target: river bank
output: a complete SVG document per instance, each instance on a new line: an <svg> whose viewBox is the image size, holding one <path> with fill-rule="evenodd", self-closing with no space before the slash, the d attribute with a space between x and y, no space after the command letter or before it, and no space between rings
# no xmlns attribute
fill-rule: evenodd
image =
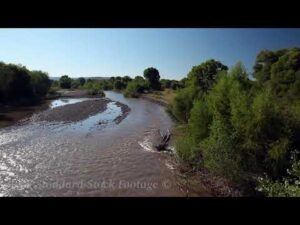
<svg viewBox="0 0 300 225"><path fill-rule="evenodd" d="M92 99L100 97L96 95L92 96L87 94L86 90L67 90L61 89L56 94L48 95L43 99L36 101L31 104L23 105L6 105L0 104L0 128L11 126L19 122L32 116L32 115L49 109L50 102L56 99L65 98L63 99L82 98L87 98ZM88 115L82 115L78 114L79 119L96 113L95 110L97 103L94 108L88 108L93 111L90 113L86 111L83 113ZM62 120L68 119L67 113L62 113ZM53 115L57 119L53 118L53 119L49 118L48 121L55 120L59 120L59 115L55 116ZM79 110L83 107L78 106L78 107L74 106L74 112ZM68 112L72 114L72 106ZM43 115L46 116L48 115Z"/></svg>
<svg viewBox="0 0 300 225"><path fill-rule="evenodd" d="M225 197L238 197L242 196L242 191L233 184L227 180L219 176L214 175L204 168L194 168L190 165L179 159L175 153L170 159L170 163L174 169L175 173L178 178L180 187L187 192L187 196L194 196L190 193L196 193L200 190L201 193L204 190L210 194L210 196ZM144 94L139 97L163 106L166 110L170 108L173 100L175 97L175 91L170 89L166 89L163 91L156 91ZM179 125L175 123L171 130L172 135L170 141L174 147L177 136L180 136ZM170 115L171 117L174 115Z"/></svg>
<svg viewBox="0 0 300 225"><path fill-rule="evenodd" d="M186 196L185 192L181 190L174 175L174 171L168 167L169 154L161 154L150 149L143 147L156 129L166 130L172 127L172 122L166 113L163 107L142 99L126 99L120 94L112 92L106 92L106 98L102 99L108 103L105 110L82 120L66 123L34 120L30 120L0 129L0 164L1 168L0 179L4 182L0 183L0 196L7 196ZM87 100L83 98L78 99L66 98L51 101L46 110L50 114L60 108L77 112L79 115L85 106L98 99L91 99ZM130 108L130 112L123 114L122 103ZM208 195L204 192L197 195L203 196ZM86 103L77 102L81 99ZM75 105L82 107L75 109ZM38 118L38 113L34 113Z"/></svg>
<svg viewBox="0 0 300 225"><path fill-rule="evenodd" d="M74 124L81 122L80 126L74 125L72 129L59 135L67 140L61 140L58 137L53 140L54 134L50 136L46 135L49 139L57 143L57 147L63 151L69 151L66 143L76 149L79 141L86 144L81 148L87 150L100 148L102 153L106 148L110 149L107 153L107 157L119 157L117 152L125 147L125 151L133 157L126 159L135 164L134 168L140 168L139 171L132 170L125 178L131 182L138 181L148 174L153 182L153 180L162 187L154 192L149 194L155 196L200 196L204 197L215 196L238 196L234 191L224 180L215 177L206 172L193 170L178 159L175 154L163 153L159 153L154 149L151 148L150 142L157 129L165 130L170 129L173 134L170 147L173 148L176 135L175 126L165 111L165 106L154 101L150 101L146 98L135 99L125 98L119 93L107 92L107 98L98 99L92 98L86 98L86 95L73 92L76 95L71 95L66 98L59 98L63 100L59 105L54 104L56 100L49 104L50 101L23 113L30 118L26 123L25 127L28 132L37 134L31 137L32 139L39 138L43 139L43 133L48 132L47 124L42 130L34 125L43 121L47 123L52 122L60 122ZM113 117L109 117L114 124L118 125L118 127L113 127L109 130L93 131L90 126L99 124L99 128L108 122L101 120L101 114L107 111L107 115L114 112L109 112L107 105L113 104L121 110ZM118 195L150 195L146 192L117 191ZM171 182L172 188L168 191L160 179L166 179ZM93 118L95 114L96 118L85 124L85 119L89 117ZM125 172L131 166L125 164ZM13 128L12 131L18 134L18 129ZM87 136L91 137L96 136L96 139L92 138L85 140ZM146 151L145 154L139 150L141 147ZM77 137L76 140L70 135L70 132ZM102 195L102 192L96 192L96 195ZM27 148L28 143L24 143L24 148ZM158 179L160 173L165 175ZM141 177L136 175L141 171ZM122 175L119 179L125 179ZM115 195L113 191L109 195ZM24 136L23 131L19 134ZM60 194L56 191L54 195ZM133 111L130 114L131 106ZM49 134L52 133L50 127ZM74 128L77 133L73 133ZM130 152L135 152L133 156ZM71 98L75 96L80 98ZM103 167L100 160L100 166ZM109 178L106 174L104 177ZM49 150L51 150L52 143Z"/></svg>

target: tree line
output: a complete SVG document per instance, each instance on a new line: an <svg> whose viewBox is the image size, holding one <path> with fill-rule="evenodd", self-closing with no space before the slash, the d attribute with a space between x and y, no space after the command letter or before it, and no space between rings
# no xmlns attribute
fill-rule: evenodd
<svg viewBox="0 0 300 225"><path fill-rule="evenodd" d="M55 88L72 89L85 89L90 95L95 95L104 91L102 90L113 90L123 92L126 97L139 97L142 93L146 93L150 91L155 91L162 90L168 88L175 90L184 86L181 82L175 80L161 79L159 72L156 68L150 67L144 70L143 76L136 76L133 78L126 76L120 77L122 76L111 77L108 79L103 79L99 80L90 78L86 79L82 77L77 79L73 79L66 75L62 76L58 81L54 81L52 86Z"/></svg>

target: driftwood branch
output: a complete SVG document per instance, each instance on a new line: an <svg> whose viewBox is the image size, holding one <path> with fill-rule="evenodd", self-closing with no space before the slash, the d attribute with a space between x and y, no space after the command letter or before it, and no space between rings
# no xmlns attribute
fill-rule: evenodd
<svg viewBox="0 0 300 225"><path fill-rule="evenodd" d="M155 144L154 142L154 147L159 151L167 150L166 148L170 139L171 135L170 131L169 130L168 128L167 131L164 133L163 133L159 130L158 130L160 137L159 135L159 139L158 137Z"/></svg>

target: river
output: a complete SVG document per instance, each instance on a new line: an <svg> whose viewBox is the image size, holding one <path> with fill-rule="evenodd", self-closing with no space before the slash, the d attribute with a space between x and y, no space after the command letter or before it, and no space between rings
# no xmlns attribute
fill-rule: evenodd
<svg viewBox="0 0 300 225"><path fill-rule="evenodd" d="M172 127L172 122L162 106L142 99L125 98L119 93L107 91L105 96L114 101L118 101L129 106L131 110L127 117L118 124L113 123L113 119L120 115L121 111L113 102L109 103L105 112L97 114L79 122L66 124L60 123L53 124L45 122L34 122L30 121L0 129L0 196L183 196L187 195L178 187L172 168L168 162L169 157L167 153L159 153L152 150L148 140L156 129L164 130ZM75 103L82 100L74 99L70 101L54 100L49 104L50 108L61 106L65 104ZM106 123L97 126L98 118L105 118Z"/></svg>

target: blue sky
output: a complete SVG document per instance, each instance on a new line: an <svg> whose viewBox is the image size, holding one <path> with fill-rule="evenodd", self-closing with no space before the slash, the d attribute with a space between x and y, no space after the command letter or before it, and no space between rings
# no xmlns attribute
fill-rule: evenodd
<svg viewBox="0 0 300 225"><path fill-rule="evenodd" d="M219 60L230 67L238 61L242 61L249 72L251 72L257 53L264 49L274 50L289 47L300 47L300 29L229 29L225 28L219 29L194 29L0 29L0 61L21 64L32 70L42 70L48 72L50 76L60 76L66 74L72 77L89 76L120 76L127 75L131 76L142 75L144 69L148 67L156 67L160 72L162 78L175 79L180 79L186 76L191 67L211 58Z"/></svg>

